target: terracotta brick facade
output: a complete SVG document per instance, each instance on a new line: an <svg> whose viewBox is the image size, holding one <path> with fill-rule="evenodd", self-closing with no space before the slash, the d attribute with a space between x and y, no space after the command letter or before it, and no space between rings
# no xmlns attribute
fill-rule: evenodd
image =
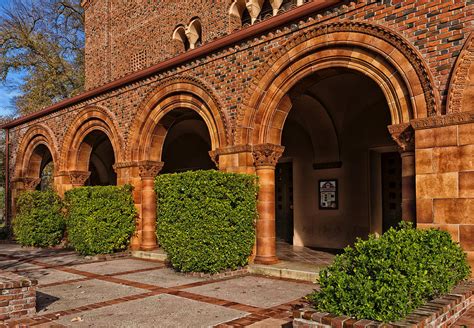
<svg viewBox="0 0 474 328"><path fill-rule="evenodd" d="M168 125L162 122L166 114L180 107L199 113L207 125L212 145L211 156L221 170L260 174L261 191L257 251L263 262L274 262L274 238L273 171L281 150L279 146L283 125L291 107L286 94L300 80L319 70L342 67L369 76L378 84L386 97L392 120L390 131L404 154L404 210L406 217L415 217L415 197L417 220L421 228L434 224L449 231L470 251L472 247L471 222L474 218L473 163L473 60L472 37L474 14L474 1L411 0L357 1L314 0L235 31L235 19L228 15L232 1L91 1L83 2L86 12L86 81L88 93L29 117L7 124L10 140L10 174L11 200L22 190L34 188L38 182L38 171L30 160L36 146L47 145L55 165L55 185L60 193L79 185L87 179L87 164L81 156L83 139L90 131L101 130L110 140L114 149L118 184L131 183L135 186L135 201L141 217L133 247L153 248L156 243L153 230L155 199L148 180L150 174L158 173L162 166L161 152ZM202 44L193 50L179 50L172 33L179 24L186 25L197 16L202 24Z"/></svg>

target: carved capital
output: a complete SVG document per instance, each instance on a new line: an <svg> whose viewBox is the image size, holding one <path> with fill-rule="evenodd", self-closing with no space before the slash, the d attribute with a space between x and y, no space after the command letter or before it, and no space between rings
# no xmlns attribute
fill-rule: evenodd
<svg viewBox="0 0 474 328"><path fill-rule="evenodd" d="M212 161L213 161L217 168L219 168L219 155L220 155L218 151L216 150L212 150L208 152L209 155Z"/></svg>
<svg viewBox="0 0 474 328"><path fill-rule="evenodd" d="M91 174L91 172L85 171L70 171L69 174L70 181L73 186L84 186L85 183L90 176Z"/></svg>
<svg viewBox="0 0 474 328"><path fill-rule="evenodd" d="M388 127L390 133L393 139L397 143L400 152L413 152L415 149L415 133L413 127L408 123L404 123L402 124L392 125Z"/></svg>
<svg viewBox="0 0 474 328"><path fill-rule="evenodd" d="M164 162L152 161L141 161L143 162L139 162L139 174L142 179L146 179L155 178L159 173L162 169L164 165Z"/></svg>
<svg viewBox="0 0 474 328"><path fill-rule="evenodd" d="M29 191L36 190L37 186L41 183L41 178L37 178L26 177L22 178L23 185L25 190L31 190Z"/></svg>
<svg viewBox="0 0 474 328"><path fill-rule="evenodd" d="M269 166L276 166L279 159L282 155L284 151L285 147L279 145L271 144L261 144L253 147L252 153L254 160L254 164L256 167Z"/></svg>

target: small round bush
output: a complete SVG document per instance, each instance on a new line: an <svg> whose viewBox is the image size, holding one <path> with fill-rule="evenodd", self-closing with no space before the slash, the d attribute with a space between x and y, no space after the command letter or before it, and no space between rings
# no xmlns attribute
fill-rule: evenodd
<svg viewBox="0 0 474 328"><path fill-rule="evenodd" d="M76 188L66 192L65 201L67 208L67 220L68 240L71 246L78 252L84 255L106 254L124 250L128 248L130 239L135 229L135 224L137 215L133 200L130 186L119 187L113 186L99 186L95 187L86 187Z"/></svg>
<svg viewBox="0 0 474 328"><path fill-rule="evenodd" d="M370 236L368 240L358 240L353 247L346 248L343 254L337 256L334 263L320 273L320 292L315 292L307 297L318 310L339 315L346 315L361 319L369 319L386 322L399 320L427 301L449 291L457 284L470 276L470 269L465 254L458 244L453 242L448 232L437 230L418 230L403 222L398 229L391 229L380 237Z"/></svg>
<svg viewBox="0 0 474 328"><path fill-rule="evenodd" d="M30 191L21 193L17 201L17 214L13 221L13 230L16 241L23 246L29 246L44 247L53 246L59 244L64 234L65 223L62 211L62 204L61 200L57 194L51 191Z"/></svg>
<svg viewBox="0 0 474 328"><path fill-rule="evenodd" d="M156 189L158 197L157 236L159 242L166 252L171 263L176 270L184 272L195 272L216 273L228 269L235 269L247 264L255 241L256 197L257 193L256 176L249 175L226 173L210 170L161 175L156 178Z"/></svg>

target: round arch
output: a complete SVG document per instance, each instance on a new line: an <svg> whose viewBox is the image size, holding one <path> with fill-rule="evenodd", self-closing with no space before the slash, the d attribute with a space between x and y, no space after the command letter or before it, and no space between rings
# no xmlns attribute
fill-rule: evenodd
<svg viewBox="0 0 474 328"><path fill-rule="evenodd" d="M62 162L60 163L62 171L87 171L89 158L91 151L91 147L87 147L84 143L85 138L91 133L95 131L99 131L105 134L111 142L116 162L123 160L123 140L116 126L113 114L104 108L94 106L86 108L79 113L71 124L64 138L61 155Z"/></svg>
<svg viewBox="0 0 474 328"><path fill-rule="evenodd" d="M299 81L317 71L328 68L347 68L368 76L378 84L387 99L393 124L407 123L414 118L421 118L438 114L439 95L435 92L431 75L418 52L414 49L397 34L378 26L361 23L336 23L317 28L288 41L286 46L281 48L256 75L244 99L242 113L239 119L236 142L243 144L258 144L267 143L280 144L282 130L289 108L280 110L280 105L288 91Z"/></svg>
<svg viewBox="0 0 474 328"><path fill-rule="evenodd" d="M173 125L173 115L166 115L171 113L177 109L185 109L194 111L202 118L206 125L210 135L212 150L228 145L227 119L217 99L209 88L194 78L181 77L179 78L174 78L164 82L158 89L158 91L150 95L142 105L132 126L129 145L126 156L129 161L144 161L148 160L157 161L161 161L162 149L168 129ZM159 147L154 147L151 145L159 145Z"/></svg>
<svg viewBox="0 0 474 328"><path fill-rule="evenodd" d="M32 177L36 178L40 177L41 171L41 165L34 159L35 151L42 146L46 148L51 155L55 170L57 172L58 152L57 142L53 132L50 128L42 124L36 124L27 130L19 145L15 168L15 177Z"/></svg>

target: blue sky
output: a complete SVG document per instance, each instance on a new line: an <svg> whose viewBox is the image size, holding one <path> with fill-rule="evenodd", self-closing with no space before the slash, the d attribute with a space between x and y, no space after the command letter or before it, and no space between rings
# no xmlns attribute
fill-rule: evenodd
<svg viewBox="0 0 474 328"><path fill-rule="evenodd" d="M13 98L19 94L19 90L18 87L22 80L22 74L19 72L14 72L8 76L6 83L0 83L0 116L13 114L13 106L12 104ZM11 0L0 0L0 6L4 6L9 4Z"/></svg>

